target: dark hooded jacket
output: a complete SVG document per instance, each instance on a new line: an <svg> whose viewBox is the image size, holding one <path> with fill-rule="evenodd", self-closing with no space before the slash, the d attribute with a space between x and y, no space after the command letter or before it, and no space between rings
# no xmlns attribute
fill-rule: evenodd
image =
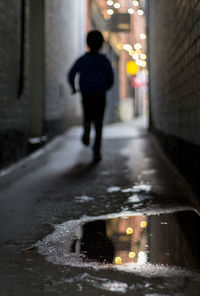
<svg viewBox="0 0 200 296"><path fill-rule="evenodd" d="M75 77L78 72L79 76L79 84L80 90L82 94L103 94L112 86L113 82L113 71L111 65L109 61L104 54L98 53L94 53L88 52L79 58L74 64L69 72L68 77L69 82L72 88L75 89Z"/></svg>

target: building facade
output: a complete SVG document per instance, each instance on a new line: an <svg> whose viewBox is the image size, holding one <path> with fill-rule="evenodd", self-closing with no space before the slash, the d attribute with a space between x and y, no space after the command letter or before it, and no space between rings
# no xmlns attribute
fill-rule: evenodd
<svg viewBox="0 0 200 296"><path fill-rule="evenodd" d="M86 5L82 0L70 1L60 0L60 1L26 0L7 1L2 0L0 4L1 27L0 30L0 64L1 68L0 77L0 167L10 164L28 153L30 143L35 143L40 144L48 139L61 132L74 123L80 121L80 112L78 99L71 96L70 89L67 82L66 74L73 61L84 49L85 15Z"/></svg>
<svg viewBox="0 0 200 296"><path fill-rule="evenodd" d="M200 2L195 0L189 1L184 0L180 1L161 1L149 0L148 4L149 58L150 80L150 99L151 129L156 133L164 148L175 162L191 183L195 185L199 192L200 145L200 109L199 74L200 60L199 56L200 48Z"/></svg>

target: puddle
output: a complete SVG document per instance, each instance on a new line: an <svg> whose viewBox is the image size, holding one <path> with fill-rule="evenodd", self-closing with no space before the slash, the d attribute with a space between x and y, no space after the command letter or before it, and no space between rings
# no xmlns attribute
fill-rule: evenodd
<svg viewBox="0 0 200 296"><path fill-rule="evenodd" d="M94 198L92 197L87 196L83 195L81 196L79 196L75 197L75 202L81 203L88 202L94 200Z"/></svg>
<svg viewBox="0 0 200 296"><path fill-rule="evenodd" d="M133 195L129 197L127 202L130 203L136 203L147 200L151 200L153 198L150 196L141 195L137 194L133 194Z"/></svg>
<svg viewBox="0 0 200 296"><path fill-rule="evenodd" d="M141 182L136 183L135 185L129 188L120 189L122 188L118 186L111 186L107 188L107 192L110 193L119 192L119 191L123 193L147 193L151 191L152 187L150 184L147 184L141 181Z"/></svg>
<svg viewBox="0 0 200 296"><path fill-rule="evenodd" d="M158 171L155 169L150 169L152 170L148 170L142 171L143 176L144 175L148 175L146 176L154 174Z"/></svg>
<svg viewBox="0 0 200 296"><path fill-rule="evenodd" d="M107 190L108 193L119 192L121 189L121 187L115 186L110 186L112 187L108 187Z"/></svg>
<svg viewBox="0 0 200 296"><path fill-rule="evenodd" d="M149 184L139 183L141 184L137 184L133 186L132 191L133 192L150 192L150 191L152 187L150 184Z"/></svg>
<svg viewBox="0 0 200 296"><path fill-rule="evenodd" d="M55 231L37 243L39 253L46 256L47 260L57 264L98 268L114 268L124 271L138 273L149 276L161 276L176 274L184 274L187 270L200 269L200 241L198 233L200 225L199 216L193 211L186 210L173 213L168 213L157 215L129 215L125 216L115 214L106 216L96 217L84 217L79 220L69 221L55 227ZM125 288L120 286L119 289Z"/></svg>
<svg viewBox="0 0 200 296"><path fill-rule="evenodd" d="M147 193L151 191L152 187L150 184L145 184L147 183L139 182L141 183L136 183L133 187L129 188L125 188L120 191L123 193L141 193L139 192Z"/></svg>
<svg viewBox="0 0 200 296"><path fill-rule="evenodd" d="M126 293L128 286L126 283L116 282L118 281L113 281L111 282L112 281L108 282L103 285L102 286L103 289L109 291L115 292Z"/></svg>

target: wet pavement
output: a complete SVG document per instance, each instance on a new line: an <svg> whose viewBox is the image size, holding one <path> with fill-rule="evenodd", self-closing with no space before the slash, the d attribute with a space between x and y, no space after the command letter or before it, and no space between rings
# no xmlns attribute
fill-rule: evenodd
<svg viewBox="0 0 200 296"><path fill-rule="evenodd" d="M79 140L81 132L79 127L72 128L69 132L53 141L50 145L34 153L31 157L9 169L1 171L0 188L0 295L118 295L122 294L129 295L157 296L166 295L199 295L200 281L200 240L198 236L200 224L198 212L199 206L191 189L160 151L153 137L147 133L141 120L128 123L119 123L107 126L104 134L103 161L97 164L92 164L90 148L83 147Z"/></svg>

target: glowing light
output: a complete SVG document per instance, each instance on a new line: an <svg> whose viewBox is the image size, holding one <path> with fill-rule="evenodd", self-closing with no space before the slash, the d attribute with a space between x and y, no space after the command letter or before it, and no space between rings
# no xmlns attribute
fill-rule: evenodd
<svg viewBox="0 0 200 296"><path fill-rule="evenodd" d="M139 15L140 16L144 15L144 11L140 9L137 11L138 16Z"/></svg>
<svg viewBox="0 0 200 296"><path fill-rule="evenodd" d="M116 2L114 5L115 8L118 9L120 8L120 4Z"/></svg>
<svg viewBox="0 0 200 296"><path fill-rule="evenodd" d="M122 43L118 43L117 46L118 49L121 50L123 49L123 44Z"/></svg>
<svg viewBox="0 0 200 296"><path fill-rule="evenodd" d="M108 0L107 3L108 6L111 6L115 3L111 0Z"/></svg>
<svg viewBox="0 0 200 296"><path fill-rule="evenodd" d="M129 258L133 259L136 255L136 253L132 251L133 252L129 252L129 256L128 254Z"/></svg>
<svg viewBox="0 0 200 296"><path fill-rule="evenodd" d="M115 264L122 264L122 258L120 257L115 257Z"/></svg>
<svg viewBox="0 0 200 296"><path fill-rule="evenodd" d="M142 48L142 44L140 43L136 43L135 45L134 43L134 47L136 50L140 50Z"/></svg>
<svg viewBox="0 0 200 296"><path fill-rule="evenodd" d="M137 263L139 264L143 264L147 263L148 260L147 255L144 251L140 251L138 254L138 258Z"/></svg>
<svg viewBox="0 0 200 296"><path fill-rule="evenodd" d="M146 221L142 221L140 224L141 229L142 228L146 228L147 226L147 222Z"/></svg>
<svg viewBox="0 0 200 296"><path fill-rule="evenodd" d="M136 75L138 71L139 70L137 65L135 61L128 61L126 64L126 71L128 75Z"/></svg>
<svg viewBox="0 0 200 296"><path fill-rule="evenodd" d="M141 50L135 50L135 53L139 55L142 53Z"/></svg>
<svg viewBox="0 0 200 296"><path fill-rule="evenodd" d="M143 69L142 72L146 75L150 74L148 73L150 72L146 69Z"/></svg>
<svg viewBox="0 0 200 296"><path fill-rule="evenodd" d="M134 53L132 57L135 61L136 60L139 59L139 55L136 53Z"/></svg>
<svg viewBox="0 0 200 296"><path fill-rule="evenodd" d="M147 56L146 58L146 54L141 54L140 57L142 60L146 60Z"/></svg>
<svg viewBox="0 0 200 296"><path fill-rule="evenodd" d="M133 10L135 9L129 8L128 11L129 14L134 14L135 11Z"/></svg>
<svg viewBox="0 0 200 296"><path fill-rule="evenodd" d="M146 38L146 34L142 33L140 35L140 39L145 40Z"/></svg>
<svg viewBox="0 0 200 296"><path fill-rule="evenodd" d="M124 44L123 47L126 51L128 51L132 50L132 46L129 44Z"/></svg>
<svg viewBox="0 0 200 296"><path fill-rule="evenodd" d="M107 11L108 15L113 15L114 11L112 9L108 9Z"/></svg>
<svg viewBox="0 0 200 296"><path fill-rule="evenodd" d="M126 234L129 235L133 233L133 229L130 227L129 226L126 230Z"/></svg>
<svg viewBox="0 0 200 296"><path fill-rule="evenodd" d="M129 55L132 56L133 56L134 52L133 48L132 50L129 51Z"/></svg>
<svg viewBox="0 0 200 296"><path fill-rule="evenodd" d="M146 61L145 61L138 59L136 62L137 65L142 67L146 67Z"/></svg>
<svg viewBox="0 0 200 296"><path fill-rule="evenodd" d="M139 6L139 3L140 2L136 1L131 2L134 4L132 5L136 7Z"/></svg>

